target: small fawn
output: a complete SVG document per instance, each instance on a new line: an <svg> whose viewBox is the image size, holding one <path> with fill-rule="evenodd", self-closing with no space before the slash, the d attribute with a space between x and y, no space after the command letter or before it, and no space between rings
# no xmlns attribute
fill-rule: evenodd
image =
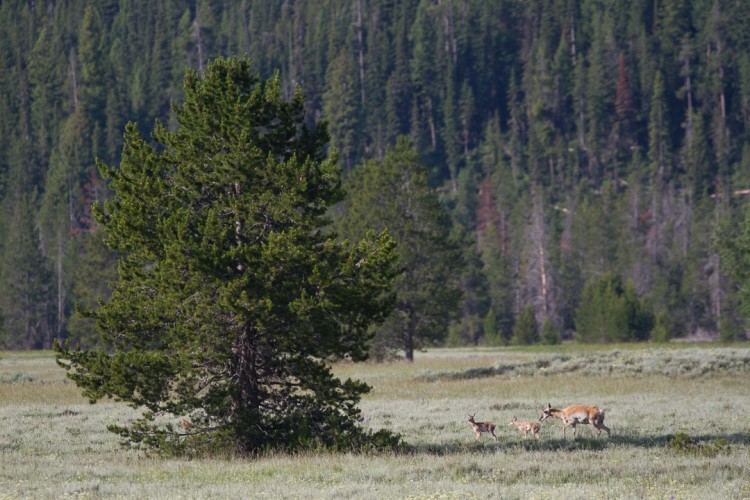
<svg viewBox="0 0 750 500"><path fill-rule="evenodd" d="M477 422L474 420L474 416L467 413L468 417L468 421L472 427L476 434L476 440L479 441L481 436L481 433L486 432L492 435L496 442L498 437L494 433L496 426L493 422Z"/></svg>
<svg viewBox="0 0 750 500"><path fill-rule="evenodd" d="M523 432L524 438L525 440L528 436L528 433L531 432L536 439L540 438L539 432L541 427L540 423L536 422L526 422L518 421L516 417L507 424L516 426L519 430Z"/></svg>
<svg viewBox="0 0 750 500"><path fill-rule="evenodd" d="M572 425L574 438L576 437L576 424L590 424L598 430L599 435L603 429L610 436L610 429L604 425L605 411L594 406L582 405L571 405L561 410L553 408L549 402L547 406L540 417L540 422L551 416L561 419L563 423L563 437L566 438L566 428Z"/></svg>

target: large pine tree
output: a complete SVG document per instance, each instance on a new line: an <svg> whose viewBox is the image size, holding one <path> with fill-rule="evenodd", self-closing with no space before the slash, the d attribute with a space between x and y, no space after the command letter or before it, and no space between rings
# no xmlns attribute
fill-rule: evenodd
<svg viewBox="0 0 750 500"><path fill-rule="evenodd" d="M133 123L127 127L121 163L117 169L101 165L102 174L110 180L115 197L95 212L111 248L123 254L110 300L92 313L101 336L102 349L80 350L58 345L58 360L92 401L109 396L146 410L131 427L110 426L132 442L171 452L197 453L222 449L244 454L267 448L352 447L372 442L357 424L359 397L370 388L362 382L334 378L327 361L338 358L365 360L370 325L383 319L393 306L392 288L397 257L393 240L386 233L346 246L323 231L328 207L343 197L335 157L323 155L328 136L324 126L306 127L301 93L284 102L278 76L264 81L251 73L249 58L218 59L207 66L203 76L189 70L184 81L185 101L174 109L179 126L173 133L156 123L153 145L144 140ZM393 442L387 433L380 433L380 442Z"/></svg>

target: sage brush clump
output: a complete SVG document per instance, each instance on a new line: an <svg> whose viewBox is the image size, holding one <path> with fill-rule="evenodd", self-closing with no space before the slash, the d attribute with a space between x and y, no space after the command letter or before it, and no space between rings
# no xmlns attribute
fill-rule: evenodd
<svg viewBox="0 0 750 500"><path fill-rule="evenodd" d="M676 434L669 439L669 446L674 452L679 453L707 457L714 457L723 452L728 453L730 449L726 439L720 438L707 443L696 440L690 437L687 433L682 432Z"/></svg>

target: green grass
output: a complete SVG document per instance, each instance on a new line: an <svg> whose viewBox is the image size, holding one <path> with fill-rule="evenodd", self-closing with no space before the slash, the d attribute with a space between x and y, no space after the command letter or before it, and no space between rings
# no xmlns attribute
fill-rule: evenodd
<svg viewBox="0 0 750 500"><path fill-rule="evenodd" d="M418 354L414 364L403 362L335 365L337 375L365 380L374 387L361 404L365 425L373 429L387 427L402 434L413 447L410 453L375 455L329 454L271 455L256 459L167 460L120 449L118 437L106 430L107 423L126 423L136 415L128 406L111 402L89 405L56 365L51 353L0 353L0 498L36 497L219 498L556 498L750 498L750 391L746 382L750 373L750 349L742 345L562 346L551 348L441 349ZM593 404L607 409L606 423L612 430L612 438L598 437L590 426L578 426L578 440L563 440L560 420L544 421L541 441L523 440L520 431L506 424L514 417L535 421L548 401L557 407L575 403ZM497 443L485 434L477 444L465 413L476 413L477 420L493 420L497 425Z"/></svg>

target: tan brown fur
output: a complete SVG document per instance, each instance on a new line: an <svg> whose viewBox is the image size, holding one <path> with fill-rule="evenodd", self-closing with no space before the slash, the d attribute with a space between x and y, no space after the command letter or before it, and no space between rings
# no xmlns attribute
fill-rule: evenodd
<svg viewBox="0 0 750 500"><path fill-rule="evenodd" d="M540 437L540 430L541 426L539 422L530 422L518 421L516 417L507 424L516 426L519 430L523 432L524 438L525 439L527 438L529 433L533 433L534 438L539 439Z"/></svg>
<svg viewBox="0 0 750 500"><path fill-rule="evenodd" d="M469 418L468 417L468 421L472 427L476 434L476 440L479 441L482 433L485 432L491 434L497 442L497 437L494 432L496 427L494 423L489 421L487 422L476 422L474 419L474 415L467 414Z"/></svg>
<svg viewBox="0 0 750 500"><path fill-rule="evenodd" d="M610 429L604 425L605 410L600 409L595 406L581 405L571 405L561 410L554 408L548 402L548 407L544 409L540 418L540 422L551 416L563 420L563 437L566 438L566 431L567 427L572 426L574 439L576 435L576 424L590 424L598 430L599 435L603 429L610 436Z"/></svg>

